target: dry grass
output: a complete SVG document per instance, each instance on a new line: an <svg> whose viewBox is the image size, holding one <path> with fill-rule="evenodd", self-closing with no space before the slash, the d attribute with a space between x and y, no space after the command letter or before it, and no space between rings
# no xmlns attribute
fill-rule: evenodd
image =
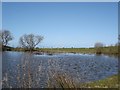
<svg viewBox="0 0 120 90"><path fill-rule="evenodd" d="M14 82L11 82L12 80L11 76L8 76L7 72L3 78L3 84L2 82L3 88L40 88L40 83L42 82L40 76L43 72L41 72L43 68L42 63L42 61L39 65L38 68L35 69L37 69L36 72L32 72L32 64L35 64L33 63L35 62L30 59L31 58L29 54L29 56L25 55L27 56L22 57L20 64L17 64L17 74L15 78L16 78L16 82L15 87L12 83ZM49 61L45 63L48 63L47 78L46 76L47 80L46 82L47 84L48 85L44 87L49 88L76 88L77 86L77 84L76 84L74 79L69 75L65 72L62 71L64 70L61 70L58 63L57 64L57 60L47 60Z"/></svg>
<svg viewBox="0 0 120 90"><path fill-rule="evenodd" d="M48 73L48 79L47 84L48 82L48 88L78 88L77 85L78 87L78 83L72 78L74 77L72 77L62 70L60 68L58 63L56 62L58 61L53 60L49 60L48 62L49 66L48 64L49 68Z"/></svg>
<svg viewBox="0 0 120 90"><path fill-rule="evenodd" d="M46 72L42 72L43 68L43 66L42 62L39 63L39 67L38 65L35 72L33 72L32 64L33 65L35 65L34 60L31 60L31 56L29 55L24 55L26 56L22 57L20 64L18 64L16 69L17 69L17 74L15 78L16 78L16 84L12 84L13 79L6 73L4 75L2 83L3 88L41 88L40 84L42 83L41 76L41 75ZM47 78L46 83L47 85L43 87L46 88L61 88L63 89L68 88L72 88L76 89L82 87L82 88L86 87L84 88L92 87L96 86L96 84L97 82L89 84L83 84L83 85L79 83L79 79L78 81L73 77L72 77L70 73L68 73L61 69L59 65L58 60L49 59L47 63L46 61L47 65L46 78ZM100 86L102 83L105 85L107 81L108 83L109 78L106 80L98 82L97 86ZM111 82L116 79L113 78L113 80ZM110 84L109 84L110 86L112 85Z"/></svg>
<svg viewBox="0 0 120 90"><path fill-rule="evenodd" d="M61 72L57 73L59 72L53 74L52 72L48 74L50 74L48 81L48 88L77 88L75 81L70 77L64 73L59 73Z"/></svg>

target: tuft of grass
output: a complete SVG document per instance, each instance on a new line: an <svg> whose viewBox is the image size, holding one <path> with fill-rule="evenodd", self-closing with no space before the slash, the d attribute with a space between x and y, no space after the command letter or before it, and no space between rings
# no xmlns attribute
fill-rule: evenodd
<svg viewBox="0 0 120 90"><path fill-rule="evenodd" d="M75 82L73 78L72 78L68 75L64 73L58 72L55 73L50 75L48 81L48 88L78 88L77 84L78 85L79 84Z"/></svg>
<svg viewBox="0 0 120 90"><path fill-rule="evenodd" d="M48 63L49 68L48 66L49 69L47 75L48 73L47 87L48 88L63 88L61 89L68 88L77 88L79 84L79 83L76 82L72 76L71 78L71 75L66 72L65 71L60 69L59 65L56 60L49 60Z"/></svg>

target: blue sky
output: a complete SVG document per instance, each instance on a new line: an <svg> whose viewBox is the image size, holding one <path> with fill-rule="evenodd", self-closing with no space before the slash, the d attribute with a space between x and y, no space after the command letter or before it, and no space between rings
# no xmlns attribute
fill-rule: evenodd
<svg viewBox="0 0 120 90"><path fill-rule="evenodd" d="M2 2L119 2L119 0L2 0Z"/></svg>
<svg viewBox="0 0 120 90"><path fill-rule="evenodd" d="M88 2L82 3L84 2L75 3L71 2L57 3L46 3L38 2L40 3L27 2L25 3L21 2L16 3L10 2L5 3L5 2L1 5L3 5L2 9L2 13L3 17L2 18L2 28L5 29L10 30L14 36L14 40L10 42L11 47L12 46L18 46L19 37L23 35L24 34L29 34L31 33L44 36L44 39L39 46L40 47L93 47L96 42L101 42L105 44L105 45L109 45L117 43L118 31L118 6L117 2L102 3Z"/></svg>

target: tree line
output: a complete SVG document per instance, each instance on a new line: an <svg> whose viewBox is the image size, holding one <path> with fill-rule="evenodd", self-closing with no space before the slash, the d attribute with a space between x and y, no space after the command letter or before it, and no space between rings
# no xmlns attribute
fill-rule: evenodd
<svg viewBox="0 0 120 90"><path fill-rule="evenodd" d="M26 34L22 35L19 39L19 43L20 47L25 49L26 50L33 51L33 50L44 38L44 37L40 35L29 34ZM7 47L9 42L14 39L14 38L10 31L8 30L1 30L0 33L0 38L1 36L0 42L3 48Z"/></svg>

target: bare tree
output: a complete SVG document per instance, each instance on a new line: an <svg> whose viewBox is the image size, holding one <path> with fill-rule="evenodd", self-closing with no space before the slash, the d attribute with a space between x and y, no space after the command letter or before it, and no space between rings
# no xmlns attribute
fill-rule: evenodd
<svg viewBox="0 0 120 90"><path fill-rule="evenodd" d="M9 41L13 40L13 36L12 36L10 31L6 30L1 30L0 33L0 38L1 36L0 42L1 42L3 46L7 46Z"/></svg>
<svg viewBox="0 0 120 90"><path fill-rule="evenodd" d="M96 42L98 43L95 43L94 48L95 46L96 54L101 54L102 52L102 48L104 45L104 44L100 42Z"/></svg>
<svg viewBox="0 0 120 90"><path fill-rule="evenodd" d="M31 51L43 40L43 36L31 34L26 35L26 34L22 36L21 35L19 42L22 47L30 50Z"/></svg>

